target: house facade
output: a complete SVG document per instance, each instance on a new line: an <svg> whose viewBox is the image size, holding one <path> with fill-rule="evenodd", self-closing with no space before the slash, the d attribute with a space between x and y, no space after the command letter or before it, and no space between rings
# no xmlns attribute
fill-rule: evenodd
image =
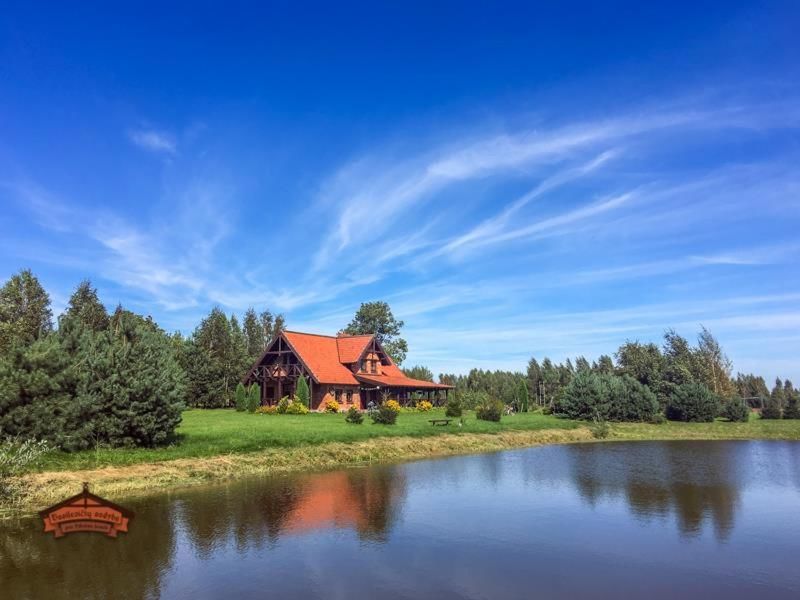
<svg viewBox="0 0 800 600"><path fill-rule="evenodd" d="M344 410L352 406L363 410L371 402L378 403L387 396L404 404L421 396L436 404L443 402L452 386L408 378L394 363L374 335L345 335L331 336L290 331L284 331L271 341L262 355L253 365L243 379L245 385L256 384L260 386L262 405L276 404L283 396L293 396L300 376L307 378L311 393L311 410L322 410L328 400L336 400Z"/></svg>

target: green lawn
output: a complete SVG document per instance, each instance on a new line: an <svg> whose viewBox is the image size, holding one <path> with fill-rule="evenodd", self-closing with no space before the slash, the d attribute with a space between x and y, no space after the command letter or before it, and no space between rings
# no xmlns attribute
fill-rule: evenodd
<svg viewBox="0 0 800 600"><path fill-rule="evenodd" d="M183 413L183 421L178 430L179 439L172 446L156 449L116 449L102 448L69 454L60 452L51 453L40 466L39 471L67 471L187 458L203 458L231 454L241 454L272 448L288 448L336 442L351 442L386 436L431 436L446 433L490 433L511 430L573 429L588 424L536 413L527 413L503 417L500 423L478 421L472 412L465 412L463 428L456 421L445 427L431 425L427 419L444 417L443 409L436 409L428 413L404 412L399 415L396 426L374 425L367 416L361 425L346 424L343 414L269 415L238 413L231 409L188 410ZM612 423L609 440L728 439L777 439L800 440L800 420L786 421L769 421L753 416L748 423L732 423L718 419L712 423L666 423L658 425L639 423Z"/></svg>
<svg viewBox="0 0 800 600"><path fill-rule="evenodd" d="M472 412L465 412L463 428L457 425L458 418L448 426L432 426L427 419L444 417L444 409L435 409L429 413L404 412L400 414L395 425L391 426L373 424L366 415L362 425L346 424L344 414L270 415L239 413L231 409L185 410L178 432L179 438L174 445L157 449L113 449L105 448L68 454L59 452L51 453L40 466L39 470L74 470L185 458L201 458L220 455L246 453L276 447L293 447L331 442L350 442L384 436L428 436L446 433L489 433L508 430L574 429L579 423L537 413L529 413L503 417L500 424L477 420Z"/></svg>

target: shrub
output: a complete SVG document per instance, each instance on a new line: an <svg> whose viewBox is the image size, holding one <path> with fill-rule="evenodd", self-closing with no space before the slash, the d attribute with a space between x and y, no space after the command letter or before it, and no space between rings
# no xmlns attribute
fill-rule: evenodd
<svg viewBox="0 0 800 600"><path fill-rule="evenodd" d="M290 405L290 401L288 397L284 395L279 401L277 405L277 414L286 414Z"/></svg>
<svg viewBox="0 0 800 600"><path fill-rule="evenodd" d="M598 415L602 418L608 418L610 411L609 386L605 385L601 377L589 371L581 371L575 375L570 383L554 403L553 412L559 415L574 419L585 420L592 420Z"/></svg>
<svg viewBox="0 0 800 600"><path fill-rule="evenodd" d="M363 414L354 406L350 406L346 413L346 422L353 424L361 424L364 418Z"/></svg>
<svg viewBox="0 0 800 600"><path fill-rule="evenodd" d="M416 410L420 412L427 412L432 410L433 406L431 402L424 400L422 400L416 403Z"/></svg>
<svg viewBox="0 0 800 600"><path fill-rule="evenodd" d="M236 411L243 412L247 410L248 401L249 397L244 385L240 381L236 387L235 394L235 405Z"/></svg>
<svg viewBox="0 0 800 600"><path fill-rule="evenodd" d="M373 423L391 425L395 424L399 412L399 406L396 401L389 400L389 401L383 403L376 408L370 411L370 416L373 421ZM396 407L390 404L394 402Z"/></svg>
<svg viewBox="0 0 800 600"><path fill-rule="evenodd" d="M340 410L340 404L334 399L328 399L324 406L324 411L330 413L338 413Z"/></svg>
<svg viewBox="0 0 800 600"><path fill-rule="evenodd" d="M504 405L500 400L494 399L487 399L486 401L478 405L475 410L477 419L486 421L499 422L504 409Z"/></svg>
<svg viewBox="0 0 800 600"><path fill-rule="evenodd" d="M460 398L463 409L471 410L475 410L477 406L488 402L490 399L487 393L483 391L471 390L466 390L460 394Z"/></svg>
<svg viewBox="0 0 800 600"><path fill-rule="evenodd" d="M446 406L445 415L448 417L462 417L463 409L461 401L458 395L454 394L448 401Z"/></svg>
<svg viewBox="0 0 800 600"><path fill-rule="evenodd" d="M401 407L399 403L395 400L391 399L392 400L388 400L383 403L384 406L398 414L401 412Z"/></svg>
<svg viewBox="0 0 800 600"><path fill-rule="evenodd" d="M781 401L773 395L765 399L763 407L761 411L761 419L780 419L782 415Z"/></svg>
<svg viewBox="0 0 800 600"><path fill-rule="evenodd" d="M260 404L260 389L258 385L252 384L249 389L247 395L247 411L253 413L254 413Z"/></svg>
<svg viewBox="0 0 800 600"><path fill-rule="evenodd" d="M718 412L718 400L704 385L695 383L685 383L675 387L672 393L669 397L666 412L666 417L674 421L697 422L712 422Z"/></svg>
<svg viewBox="0 0 800 600"><path fill-rule="evenodd" d="M295 401L302 403L305 407L310 409L310 390L307 382L304 376L300 376L297 382L296 390L295 395Z"/></svg>
<svg viewBox="0 0 800 600"><path fill-rule="evenodd" d="M602 419L595 419L590 427L589 427L592 434L595 439L604 439L608 437L610 433L610 427L608 424L608 422Z"/></svg>
<svg viewBox="0 0 800 600"><path fill-rule="evenodd" d="M277 414L278 412L277 406L273 405L266 405L262 406L259 406L254 413L259 414Z"/></svg>
<svg viewBox="0 0 800 600"><path fill-rule="evenodd" d="M611 421L626 422L645 422L650 421L659 413L660 407L656 396L649 388L630 376L626 375L620 377L612 375L606 375L601 377L609 392L609 413L606 418Z"/></svg>
<svg viewBox="0 0 800 600"><path fill-rule="evenodd" d="M8 438L0 442L0 503L12 503L24 495L25 491L20 481L14 478L22 474L36 464L43 455L51 449L46 441L24 440L13 438Z"/></svg>
<svg viewBox="0 0 800 600"><path fill-rule="evenodd" d="M800 392L795 391L790 394L786 400L786 404L783 416L784 419L800 419Z"/></svg>
<svg viewBox="0 0 800 600"><path fill-rule="evenodd" d="M663 414L657 413L649 420L649 423L659 425L663 424L667 421Z"/></svg>
<svg viewBox="0 0 800 600"><path fill-rule="evenodd" d="M750 408L748 404L740 398L733 398L725 402L722 412L722 416L732 422L747 422L750 414Z"/></svg>
<svg viewBox="0 0 800 600"><path fill-rule="evenodd" d="M308 407L299 400L295 399L288 406L284 414L300 415L304 415L309 413Z"/></svg>

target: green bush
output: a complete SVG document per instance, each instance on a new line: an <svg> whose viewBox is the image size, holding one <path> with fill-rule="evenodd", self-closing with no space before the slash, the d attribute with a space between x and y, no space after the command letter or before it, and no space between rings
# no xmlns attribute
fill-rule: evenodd
<svg viewBox="0 0 800 600"><path fill-rule="evenodd" d="M783 419L800 419L800 392L795 391L790 394L786 401L786 406L783 415Z"/></svg>
<svg viewBox="0 0 800 600"><path fill-rule="evenodd" d="M247 410L248 404L249 396L245 387L240 381L236 387L235 394L235 407L237 412L243 412Z"/></svg>
<svg viewBox="0 0 800 600"><path fill-rule="evenodd" d="M445 415L448 417L461 417L463 413L463 407L460 399L456 393L450 398L449 398L446 406Z"/></svg>
<svg viewBox="0 0 800 600"><path fill-rule="evenodd" d="M277 406L277 410L278 414L286 414L288 409L290 405L290 401L288 397L284 395L279 401Z"/></svg>
<svg viewBox="0 0 800 600"><path fill-rule="evenodd" d="M486 392L477 390L466 390L461 392L460 397L462 408L468 410L475 410L478 406L486 403L490 401L490 397Z"/></svg>
<svg viewBox="0 0 800 600"><path fill-rule="evenodd" d="M592 420L598 416L604 419L608 418L611 411L609 388L601 377L589 371L581 371L575 375L570 383L554 403L553 412L561 416L581 420Z"/></svg>
<svg viewBox="0 0 800 600"><path fill-rule="evenodd" d="M476 406L475 410L477 419L487 421L500 422L504 407L503 403L499 400L495 399L487 399L486 401Z"/></svg>
<svg viewBox="0 0 800 600"><path fill-rule="evenodd" d="M395 424L399 411L387 402L385 402L370 411L370 417L374 423L379 424L391 425Z"/></svg>
<svg viewBox="0 0 800 600"><path fill-rule="evenodd" d="M285 414L300 415L304 415L309 413L309 408L301 401L296 399L290 403L286 409Z"/></svg>
<svg viewBox="0 0 800 600"><path fill-rule="evenodd" d="M732 422L747 422L750 414L750 408L748 404L740 398L733 398L725 402L722 411L722 416Z"/></svg>
<svg viewBox="0 0 800 600"><path fill-rule="evenodd" d="M764 405L761 411L761 419L781 419L782 415L782 409L780 400L774 397L769 397L764 400Z"/></svg>
<svg viewBox="0 0 800 600"><path fill-rule="evenodd" d="M689 422L713 422L718 412L718 400L704 385L695 383L685 383L675 387L668 400L666 411L666 416L669 420Z"/></svg>
<svg viewBox="0 0 800 600"><path fill-rule="evenodd" d="M304 405L305 407L310 409L311 405L310 404L310 390L307 382L305 377L301 376L297 382L295 397L295 401L298 401Z"/></svg>
<svg viewBox="0 0 800 600"><path fill-rule="evenodd" d="M260 404L260 388L257 384L252 384L249 388L247 394L247 402L246 407L248 412L255 413Z"/></svg>
<svg viewBox="0 0 800 600"><path fill-rule="evenodd" d="M655 394L648 388L633 378L626 375L621 377L609 374L600 375L589 371L580 371L559 396L554 405L554 413L577 420L589 420L598 419L619 422L649 422L659 413L659 405Z"/></svg>
<svg viewBox="0 0 800 600"><path fill-rule="evenodd" d="M364 418L363 414L354 406L352 406L347 410L345 419L347 423L356 424L361 424Z"/></svg>

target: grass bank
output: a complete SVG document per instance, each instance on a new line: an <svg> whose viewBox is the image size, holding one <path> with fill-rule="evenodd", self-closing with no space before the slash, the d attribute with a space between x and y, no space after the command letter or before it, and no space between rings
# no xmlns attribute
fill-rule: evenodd
<svg viewBox="0 0 800 600"><path fill-rule="evenodd" d="M401 414L395 426L372 425L367 419L363 425L345 424L343 415L315 414L300 416L243 414L228 410L194 411L185 412L177 444L159 449L107 449L69 454L53 453L40 465L39 471L23 476L29 492L23 508L27 510L39 509L80 490L81 481L91 481L93 491L113 499L240 476L322 470L375 463L494 451L545 444L595 441L589 428L578 422L532 413L504 417L500 424L479 421L471 414L465 415L463 426L433 427L427 419L443 416L440 411ZM687 440L759 439L800 440L800 421L764 421L753 417L748 423L731 423L719 420L712 423L667 423L659 425L636 423L611 424L608 441L643 440Z"/></svg>

